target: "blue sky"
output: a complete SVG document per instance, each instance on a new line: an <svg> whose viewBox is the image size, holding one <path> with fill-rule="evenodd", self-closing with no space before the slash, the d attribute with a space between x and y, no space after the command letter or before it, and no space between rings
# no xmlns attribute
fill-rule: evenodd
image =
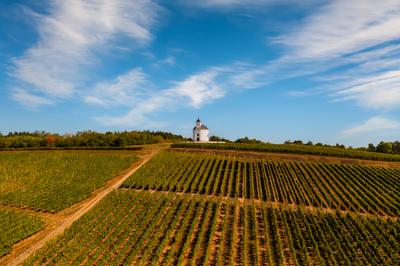
<svg viewBox="0 0 400 266"><path fill-rule="evenodd" d="M198 115L214 135L234 139L245 136L278 143L288 139L362 146L382 140L400 140L400 2L390 0L376 1L212 0L187 0L167 1L145 0L96 0L46 1L0 0L0 132L42 130L63 133L85 130L108 131L145 129L171 131L188 137Z"/></svg>

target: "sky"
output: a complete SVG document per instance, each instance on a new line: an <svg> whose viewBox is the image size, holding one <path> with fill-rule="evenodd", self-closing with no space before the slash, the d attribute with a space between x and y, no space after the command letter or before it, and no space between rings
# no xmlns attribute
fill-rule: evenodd
<svg viewBox="0 0 400 266"><path fill-rule="evenodd" d="M46 1L0 0L0 132L45 130L62 134L85 130L106 131L139 130L167 130L190 138L195 121L198 117L210 128L210 134L231 139L247 136L275 143L298 139L329 144L340 143L357 147L385 140L400 140L400 0L313 1L275 0L178 0L174 1L140 0L52 0Z"/></svg>

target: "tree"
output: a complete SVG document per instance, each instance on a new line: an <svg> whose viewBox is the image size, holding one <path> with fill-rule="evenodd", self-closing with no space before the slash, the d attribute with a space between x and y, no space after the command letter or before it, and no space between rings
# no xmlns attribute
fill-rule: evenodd
<svg viewBox="0 0 400 266"><path fill-rule="evenodd" d="M4 138L0 137L0 148L4 148L8 145L7 144Z"/></svg>
<svg viewBox="0 0 400 266"><path fill-rule="evenodd" d="M398 141L396 141L392 143L392 152L398 154L400 154L400 142Z"/></svg>
<svg viewBox="0 0 400 266"><path fill-rule="evenodd" d="M262 141L255 139L250 139L247 137L243 137L245 138L240 138L235 141L235 143L244 143L253 144L262 143Z"/></svg>
<svg viewBox="0 0 400 266"><path fill-rule="evenodd" d="M212 136L211 136L209 140L212 141L228 142L230 142L230 140L220 137L214 135Z"/></svg>
<svg viewBox="0 0 400 266"><path fill-rule="evenodd" d="M158 131L133 131L100 133L92 131L86 131L78 132L75 134L66 134L62 136L57 134L48 133L43 131L37 131L33 132L11 132L6 135L0 135L0 148L15 148L38 147L108 147L120 147L139 144L147 144L169 142L175 142L185 140L182 136L171 133Z"/></svg>
<svg viewBox="0 0 400 266"><path fill-rule="evenodd" d="M346 147L342 144L340 144L336 143L335 147L338 148L342 149L346 149Z"/></svg>
<svg viewBox="0 0 400 266"><path fill-rule="evenodd" d="M375 148L374 144L370 143L368 145L368 151L375 152L376 150L376 146Z"/></svg>
<svg viewBox="0 0 400 266"><path fill-rule="evenodd" d="M57 139L57 137L53 135L48 135L46 138L46 142L47 146L52 147L53 147Z"/></svg>
<svg viewBox="0 0 400 266"><path fill-rule="evenodd" d="M386 153L392 153L392 143L388 142L384 142L382 141L377 145L376 150L377 152Z"/></svg>

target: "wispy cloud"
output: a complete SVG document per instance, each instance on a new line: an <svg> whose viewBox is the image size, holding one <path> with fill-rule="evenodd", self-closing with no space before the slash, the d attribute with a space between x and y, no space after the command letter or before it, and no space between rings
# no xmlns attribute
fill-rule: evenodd
<svg viewBox="0 0 400 266"><path fill-rule="evenodd" d="M176 82L171 88L155 92L151 95L137 104L126 114L122 116L116 117L105 116L96 118L97 121L106 126L131 126L129 127L144 126L151 127L159 124L154 122L150 118L151 114L161 110L173 110L186 107L199 108L203 105L211 102L219 98L223 97L225 93L223 89L217 85L216 80L223 72L221 69L215 68L211 68L205 71L195 74L180 82Z"/></svg>
<svg viewBox="0 0 400 266"><path fill-rule="evenodd" d="M329 96L336 100L351 100L366 108L381 109L396 108L400 106L400 52L399 45L392 43L400 41L400 32L396 29L400 27L400 2L391 0L382 2L370 1L335 1L321 8L318 13L310 17L296 30L274 40L288 48L288 52L285 56L296 61L326 62L332 60L336 62L326 65L322 72L317 71L320 80L325 78L327 82L323 84L329 89ZM338 67L344 67L344 69L325 73L323 71L334 70Z"/></svg>
<svg viewBox="0 0 400 266"><path fill-rule="evenodd" d="M170 56L167 56L163 61L162 59L161 63L173 66L174 64L175 66L176 61L174 56L168 55Z"/></svg>
<svg viewBox="0 0 400 266"><path fill-rule="evenodd" d="M149 82L146 74L140 68L136 68L131 70L126 73L120 75L113 80L99 83L84 97L84 101L89 104L94 105L105 106L126 105L131 106L138 102L142 97L149 94L151 90L151 86Z"/></svg>
<svg viewBox="0 0 400 266"><path fill-rule="evenodd" d="M176 60L174 56L170 55L169 55L163 59L156 62L151 65L154 67L159 67L163 65L174 66L176 64Z"/></svg>
<svg viewBox="0 0 400 266"><path fill-rule="evenodd" d="M269 45L279 45L283 51L279 58L261 65L234 63L228 66L211 67L205 71L193 74L165 89L152 90L151 79L140 69L135 68L112 79L103 81L94 86L91 91L78 91L86 85L89 70L101 62L98 52L111 47L119 37L128 38L136 45L147 44L152 38L151 30L157 19L157 14L160 8L153 0L112 0L106 1L84 0L59 1L53 0L46 14L32 14L37 26L38 41L20 57L12 60L14 67L11 74L16 80L16 88L12 92L12 98L24 105L36 106L50 104L55 100L67 98L79 93L87 104L103 106L133 106L126 115L97 117L97 121L109 126L144 126L156 112L178 108L199 108L228 94L233 87L240 90L259 88L280 80L303 76L307 76L316 82L319 91L334 101L353 101L364 107L378 109L395 108L400 106L400 2L396 0L390 0L377 2L372 0L360 1L333 1L313 10L311 14L279 36L268 39ZM190 1L180 0L183 4L202 8L231 9L266 6L279 3L281 1L247 0L218 0ZM175 65L173 53L156 64ZM308 92L297 91L289 94L308 96ZM156 61L155 55L149 52L145 55Z"/></svg>
<svg viewBox="0 0 400 266"><path fill-rule="evenodd" d="M49 99L39 96L32 94L29 92L23 89L19 88L14 88L12 91L11 95L14 100L18 102L22 105L30 108L34 108L43 105L49 105L53 104Z"/></svg>
<svg viewBox="0 0 400 266"><path fill-rule="evenodd" d="M368 133L381 133L379 134L386 133L386 134L391 130L399 130L400 128L400 122L395 120L390 119L383 117L377 116L369 119L363 123L347 129L341 132L344 137L351 137Z"/></svg>
<svg viewBox="0 0 400 266"><path fill-rule="evenodd" d="M253 8L273 5L285 3L290 3L295 4L299 2L294 0L180 0L179 2L184 5L191 6L199 8L228 9L239 8ZM301 1L304 2L311 2L311 0Z"/></svg>
<svg viewBox="0 0 400 266"><path fill-rule="evenodd" d="M366 75L362 77L354 77L354 80L350 80L337 85L336 91L329 95L338 100L352 100L357 102L361 106L374 109L388 109L395 108L400 106L400 70L394 70L392 71L386 71L372 75Z"/></svg>
<svg viewBox="0 0 400 266"><path fill-rule="evenodd" d="M328 95L334 100L346 100L353 101L362 106L375 109L386 108L396 108L400 106L400 75L400 52L399 48L400 32L395 29L400 28L400 2L391 0L380 2L369 0L367 1L334 1L326 4L307 17L303 21L280 36L269 39L270 44L280 45L284 50L281 57L265 64L252 67L233 77L233 83L239 86L251 88L258 88L277 81L296 77L307 76L315 82L319 92Z"/></svg>
<svg viewBox="0 0 400 266"><path fill-rule="evenodd" d="M400 23L400 5L399 1L393 0L387 0L379 2L371 0L363 1L350 1L341 0L334 1L320 8L316 13L309 17L297 28L284 35L274 39L275 42L289 48L289 56L293 56L308 59L325 58L333 58L355 52L400 38L400 33L397 29Z"/></svg>
<svg viewBox="0 0 400 266"><path fill-rule="evenodd" d="M11 75L16 79L17 83L27 91L33 91L40 94L44 98L67 98L72 96L87 78L88 69L100 61L95 53L105 48L120 35L133 40L138 44L148 43L152 37L150 30L156 19L156 14L159 7L152 0L141 0L135 1L123 0L97 1L93 0L85 1L80 0L62 1L52 0L47 14L35 14L31 17L37 24L38 39L35 45L30 48L20 57L12 60L14 67Z"/></svg>

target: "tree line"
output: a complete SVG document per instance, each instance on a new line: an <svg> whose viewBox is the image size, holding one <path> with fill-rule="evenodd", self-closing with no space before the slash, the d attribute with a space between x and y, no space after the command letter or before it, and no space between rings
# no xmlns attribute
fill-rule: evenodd
<svg viewBox="0 0 400 266"><path fill-rule="evenodd" d="M42 131L28 132L11 132L5 135L0 133L0 149L15 148L82 148L122 148L137 145L163 143L171 143L190 140L192 139L168 132L158 131L135 131L109 132L103 133L92 131L81 131L74 134L64 134L64 135ZM353 147L340 144L331 145L319 143L314 143L310 141L304 142L301 140L288 140L283 143L289 145L289 144L338 148L350 150L360 150L392 154L400 154L400 141L388 142L382 141L376 145L371 143L366 147L353 148ZM258 144L269 143L253 138L243 137L232 141L228 139L216 136L211 136L209 141L218 141L230 143Z"/></svg>
<svg viewBox="0 0 400 266"><path fill-rule="evenodd" d="M319 142L314 144L312 141L304 142L301 140L287 140L282 144L292 145L290 144L297 145L302 145L322 147L337 148L351 150L360 150L373 152L377 152L391 154L400 154L400 141L388 142L382 141L376 145L371 143L366 147L359 147L355 148L351 146L344 146L346 145L336 143L335 145L331 145L325 144ZM233 143L256 144L261 144L265 143L267 144L270 142L266 142L253 138L244 137L237 139L234 141L216 136L211 136L209 141L223 141L229 143Z"/></svg>
<svg viewBox="0 0 400 266"><path fill-rule="evenodd" d="M121 148L136 145L147 144L166 143L187 140L181 136L169 132L153 131L134 131L112 132L101 133L92 131L84 131L73 134L66 134L62 135L43 131L37 131L33 132L11 132L6 135L0 134L0 149L15 148L88 148L105 148L110 147Z"/></svg>

